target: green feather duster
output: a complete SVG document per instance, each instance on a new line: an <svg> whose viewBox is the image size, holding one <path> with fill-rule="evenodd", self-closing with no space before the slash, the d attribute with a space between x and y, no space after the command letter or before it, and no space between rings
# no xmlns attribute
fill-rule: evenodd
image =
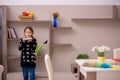
<svg viewBox="0 0 120 80"><path fill-rule="evenodd" d="M45 43L46 45L48 41L46 40L44 43L38 44L35 50L35 54L34 52L35 56L38 56L40 51L41 51L41 50L43 47Z"/></svg>

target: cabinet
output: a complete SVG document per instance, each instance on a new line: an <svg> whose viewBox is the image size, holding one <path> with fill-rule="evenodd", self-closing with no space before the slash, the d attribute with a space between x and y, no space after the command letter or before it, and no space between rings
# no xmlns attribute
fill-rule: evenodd
<svg viewBox="0 0 120 80"><path fill-rule="evenodd" d="M21 70L20 65L20 53L22 52L18 51L18 45L20 38L24 36L24 32L23 32L25 27L28 26L32 26L34 30L35 35L34 33L35 38L37 38L37 42L39 43L42 41L39 41L43 39L38 37L41 36L42 38L42 36L38 34L43 34L43 33L45 34L43 30L47 31L48 35L47 34L48 38L47 39L50 44L49 33L49 32L51 28L51 21L49 20L8 20L7 22L7 26L5 29L6 31L6 35L5 33L6 38L7 42L6 40L6 45L5 50L6 48L6 53L4 55L5 57L4 58L5 60L3 61L5 69L4 72L4 80L6 80L6 77L9 77L7 76L12 77L9 75L13 75L12 74L17 72L18 74ZM18 37L16 38L7 38L7 27L12 27L14 28ZM43 78L48 76L42 74L40 75L36 75L36 78ZM36 60L43 59L44 59L44 54L42 54L36 58L38 59ZM50 46L48 43L48 52L50 52ZM40 72L37 69L36 73ZM14 67L16 68L13 68Z"/></svg>

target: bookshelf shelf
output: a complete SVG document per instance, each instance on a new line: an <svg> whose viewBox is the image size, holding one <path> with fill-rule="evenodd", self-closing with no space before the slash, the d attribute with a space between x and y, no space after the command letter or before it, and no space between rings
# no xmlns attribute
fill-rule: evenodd
<svg viewBox="0 0 120 80"><path fill-rule="evenodd" d="M20 56L8 56L8 60L20 59Z"/></svg>
<svg viewBox="0 0 120 80"><path fill-rule="evenodd" d="M20 23L27 22L29 23L34 22L40 22L44 23L42 22L48 23L52 21L49 20L8 20L8 22L16 22L14 23L18 22Z"/></svg>
<svg viewBox="0 0 120 80"><path fill-rule="evenodd" d="M73 22L75 20L120 20L120 18L72 18Z"/></svg>
<svg viewBox="0 0 120 80"><path fill-rule="evenodd" d="M67 29L72 29L72 27L58 27L56 28L52 27L52 30L56 30Z"/></svg>
<svg viewBox="0 0 120 80"><path fill-rule="evenodd" d="M11 38L6 39L9 41L17 41L21 39L19 38L12 38L14 39Z"/></svg>
<svg viewBox="0 0 120 80"><path fill-rule="evenodd" d="M39 78L48 78L48 76L46 75L40 76L42 75L38 75L34 77Z"/></svg>
<svg viewBox="0 0 120 80"><path fill-rule="evenodd" d="M65 43L67 44L63 43L65 44L61 43L52 43L51 47L62 46L60 47L67 46L65 47L69 46L72 46L72 44L69 44Z"/></svg>

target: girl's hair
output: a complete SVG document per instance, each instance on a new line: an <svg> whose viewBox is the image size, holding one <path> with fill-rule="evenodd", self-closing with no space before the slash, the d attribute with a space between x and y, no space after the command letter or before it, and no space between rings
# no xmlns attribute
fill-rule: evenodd
<svg viewBox="0 0 120 80"><path fill-rule="evenodd" d="M28 29L32 32L33 35L34 33L34 31L32 27L31 26L27 26L24 30L24 34L27 28ZM33 37L33 36L32 35L32 37Z"/></svg>

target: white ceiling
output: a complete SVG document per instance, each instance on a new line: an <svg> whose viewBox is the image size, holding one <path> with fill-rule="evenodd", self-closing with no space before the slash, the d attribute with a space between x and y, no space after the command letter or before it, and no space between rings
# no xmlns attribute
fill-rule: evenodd
<svg viewBox="0 0 120 80"><path fill-rule="evenodd" d="M120 0L0 0L0 5L120 5Z"/></svg>

